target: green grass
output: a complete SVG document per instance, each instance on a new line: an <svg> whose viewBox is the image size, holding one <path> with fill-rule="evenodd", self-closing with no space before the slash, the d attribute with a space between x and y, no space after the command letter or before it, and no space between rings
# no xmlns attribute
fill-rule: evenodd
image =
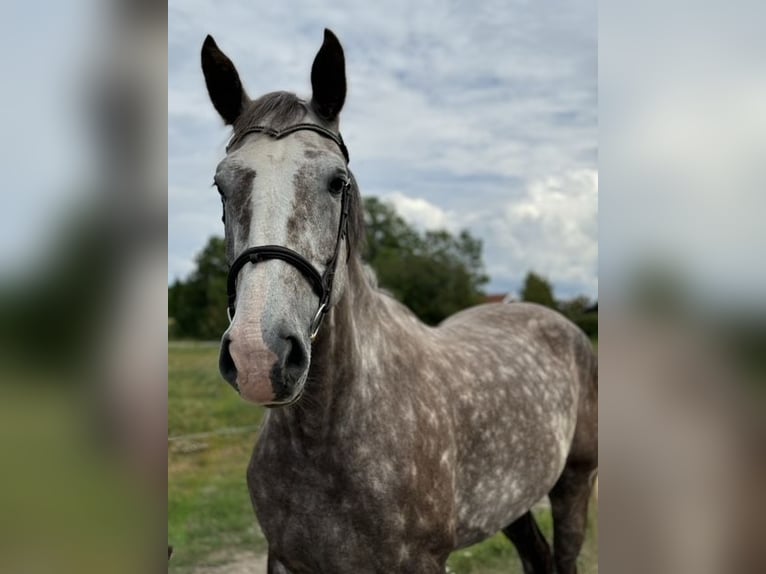
<svg viewBox="0 0 766 574"><path fill-rule="evenodd" d="M212 344L170 343L168 353L168 434L172 437L209 432L227 428L244 427L249 430L235 434L202 436L170 441L168 459L168 540L175 550L169 573L185 574L193 571L195 566L223 563L227 558L243 550L265 552L266 544L255 520L245 482L245 471L258 432L253 428L261 422L263 409L244 403L220 377L217 366L218 346ZM455 553L449 559L450 570L456 574L501 574L522 572L514 547L500 534L482 543ZM580 574L596 574L598 549L596 504L592 504L589 519L589 533L580 558ZM535 512L542 531L551 539L550 511L543 509Z"/></svg>
<svg viewBox="0 0 766 574"><path fill-rule="evenodd" d="M228 551L240 549L265 550L265 542L256 524L245 483L245 471L257 434L256 429L244 433L177 440L169 442L168 467L168 542L175 547L169 571L178 574L191 571L193 566L224 561ZM168 432L171 437L214 431L221 428L250 427L260 424L263 410L245 403L220 377L217 366L218 345L192 344L170 344L168 356Z"/></svg>
<svg viewBox="0 0 766 574"><path fill-rule="evenodd" d="M223 380L218 370L218 344L208 343L170 343L168 355L168 432L170 436L211 431L227 427L237 427L258 424L262 416L262 409L244 403L232 389Z"/></svg>
<svg viewBox="0 0 766 574"><path fill-rule="evenodd" d="M448 562L450 571L456 574L523 574L523 570L517 556L516 550L503 534L498 534L484 542L452 554ZM598 556L597 505L592 501L588 521L588 535L578 560L578 571L582 574L596 574L598 570ZM552 523L550 511L546 509L539 509L534 511L538 524L548 540L552 541Z"/></svg>

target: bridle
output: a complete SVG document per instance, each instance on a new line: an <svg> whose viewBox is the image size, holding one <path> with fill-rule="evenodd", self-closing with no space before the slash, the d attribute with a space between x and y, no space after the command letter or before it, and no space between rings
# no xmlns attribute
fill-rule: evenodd
<svg viewBox="0 0 766 574"><path fill-rule="evenodd" d="M334 252L321 274L304 256L286 247L278 245L267 245L251 247L243 251L234 261L229 270L227 280L227 290L228 298L227 311L230 323L235 313L236 305L236 287L238 275L244 266L249 263L255 264L271 259L283 260L296 268L310 283L314 292L319 298L319 305L310 325L309 335L312 342L314 341L324 318L329 310L334 277L341 244L347 235L351 180L350 177L345 183L341 191L341 213ZM251 127L231 140L227 147L227 151L246 135L253 133L263 133L275 139L279 139L301 130L314 132L335 142L339 147L347 163L349 162L349 154L341 136L319 125L307 123L298 123L281 130L260 126Z"/></svg>

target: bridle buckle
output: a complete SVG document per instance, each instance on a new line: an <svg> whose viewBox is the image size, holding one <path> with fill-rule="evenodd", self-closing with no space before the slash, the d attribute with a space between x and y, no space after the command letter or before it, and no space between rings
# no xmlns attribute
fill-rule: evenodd
<svg viewBox="0 0 766 574"><path fill-rule="evenodd" d="M327 308L327 303L322 303L319 307L311 323L310 339L313 343L316 338Z"/></svg>

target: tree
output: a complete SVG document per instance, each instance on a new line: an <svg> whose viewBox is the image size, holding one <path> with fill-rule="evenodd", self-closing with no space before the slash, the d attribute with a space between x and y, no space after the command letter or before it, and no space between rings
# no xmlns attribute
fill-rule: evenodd
<svg viewBox="0 0 766 574"><path fill-rule="evenodd" d="M465 230L455 236L444 230L420 232L403 220L390 205L373 197L365 199L366 245L365 258L377 274L379 283L407 306L423 321L430 324L435 324L457 311L481 302L483 296L482 287L488 280L483 267L481 242Z"/></svg>
<svg viewBox="0 0 766 574"><path fill-rule="evenodd" d="M364 201L365 241L364 259L369 262L376 261L387 253L402 251L411 252L418 248L420 239L416 231L401 218L390 204L383 203L377 197L366 197Z"/></svg>
<svg viewBox="0 0 766 574"><path fill-rule="evenodd" d="M178 336L201 339L218 339L228 326L226 311L227 298L226 293L226 280L228 268L224 239L218 237L211 237L206 245L196 258L196 268L186 281L175 281L168 292L168 311L174 322L174 334Z"/></svg>
<svg viewBox="0 0 766 574"><path fill-rule="evenodd" d="M581 295L571 299L558 302L558 308L561 312L561 313L570 318L570 319L584 314L588 311L592 304L589 298L583 295Z"/></svg>
<svg viewBox="0 0 766 574"><path fill-rule="evenodd" d="M562 313L579 327L592 339L597 339L598 335L598 314L597 309L588 297L582 295L569 300L557 302L559 309Z"/></svg>
<svg viewBox="0 0 766 574"><path fill-rule="evenodd" d="M553 295L552 287L549 281L536 273L530 271L526 277L521 292L521 300L536 303L546 306L553 309L557 309L557 305Z"/></svg>

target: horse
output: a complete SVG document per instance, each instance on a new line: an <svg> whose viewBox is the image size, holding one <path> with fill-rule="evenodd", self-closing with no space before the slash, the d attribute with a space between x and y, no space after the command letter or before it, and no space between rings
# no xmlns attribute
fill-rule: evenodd
<svg viewBox="0 0 766 574"><path fill-rule="evenodd" d="M229 325L222 337L219 361L220 374L247 401L268 407L247 471L247 483L254 512L268 543L268 574L445 573L449 554L503 531L516 547L525 573L573 574L585 534L588 502L597 467L597 359L590 341L575 325L553 310L527 303L484 304L456 313L434 328L421 322L412 312L381 289L360 254L364 222L359 186L349 167L349 152L340 133L339 115L346 99L345 55L338 38L328 29L311 68L312 98L304 100L289 92L273 92L252 100L245 91L236 68L210 35L204 40L200 62L213 107L233 130L224 159L218 164L214 180L222 200L228 270ZM554 524L552 552L530 509L548 495Z"/></svg>

